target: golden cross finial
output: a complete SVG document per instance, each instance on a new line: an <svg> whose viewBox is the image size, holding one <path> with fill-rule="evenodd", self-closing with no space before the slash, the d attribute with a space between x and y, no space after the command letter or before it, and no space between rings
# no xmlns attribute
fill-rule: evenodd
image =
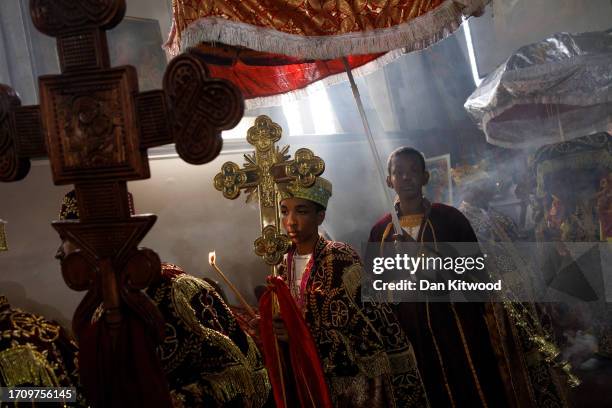
<svg viewBox="0 0 612 408"><path fill-rule="evenodd" d="M283 186L293 182L302 187L310 187L315 181L317 176L323 173L325 166L323 160L308 149L300 149L296 151L293 161L288 154L289 146L280 149L275 145L281 138L282 128L267 116L263 115L256 118L254 126L247 131L247 141L256 148L253 154L244 156L246 161L244 168L240 168L236 163L227 162L222 165L221 170L214 178L214 185L216 189L222 192L224 197L230 199L236 199L240 194L241 190L246 190L250 198L252 194L257 194L259 199L261 227L262 235L254 243L256 254L262 257L268 265L275 265L279 264L290 243L288 237L280 232L279 208L280 196Z"/></svg>

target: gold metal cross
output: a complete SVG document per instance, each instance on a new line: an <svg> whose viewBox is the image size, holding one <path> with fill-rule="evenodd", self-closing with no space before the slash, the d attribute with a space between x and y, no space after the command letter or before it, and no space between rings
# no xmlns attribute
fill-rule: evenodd
<svg viewBox="0 0 612 408"><path fill-rule="evenodd" d="M254 243L255 253L263 258L268 265L275 265L279 264L290 243L289 238L280 232L279 203L286 191L287 186L292 183L302 187L309 187L313 185L317 176L321 175L325 168L324 161L310 150L303 148L297 150L293 159L287 154L289 146L280 148L275 145L281 138L282 128L267 116L263 115L256 118L254 126L249 129L247 135L247 141L256 148L254 153L244 155L246 161L243 168L232 162L227 162L222 165L221 170L214 178L214 185L216 189L222 192L224 197L230 199L237 199L243 189L248 194L247 203L257 195L259 200L261 228L262 234Z"/></svg>

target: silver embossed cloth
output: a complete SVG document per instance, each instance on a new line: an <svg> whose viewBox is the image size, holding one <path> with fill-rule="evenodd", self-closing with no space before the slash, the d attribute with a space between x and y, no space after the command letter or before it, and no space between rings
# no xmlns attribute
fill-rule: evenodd
<svg viewBox="0 0 612 408"><path fill-rule="evenodd" d="M612 29L604 32L592 32L576 34L558 33L542 41L522 47L487 77L466 101L465 108L483 130L489 143L508 148L536 147L608 130L612 123Z"/></svg>

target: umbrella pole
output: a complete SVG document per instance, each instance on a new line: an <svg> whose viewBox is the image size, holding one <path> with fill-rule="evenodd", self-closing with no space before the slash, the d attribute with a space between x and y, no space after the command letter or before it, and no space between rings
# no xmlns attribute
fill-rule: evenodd
<svg viewBox="0 0 612 408"><path fill-rule="evenodd" d="M275 348L275 351L278 363L279 374L281 385L282 397L285 408L287 407L287 403L286 388L285 384L282 357L280 352L279 341L275 336L274 344ZM278 298L275 292L272 292L272 316L279 314L280 308L278 301ZM272 265L271 268L272 276L279 276L279 273L277 269L278 265Z"/></svg>
<svg viewBox="0 0 612 408"><path fill-rule="evenodd" d="M359 91L352 74L350 66L346 57L343 57L342 59L351 87L354 98L357 105L366 135L377 169L381 185L385 187L386 183L385 169L382 164L382 160L375 143L360 95ZM385 190L385 198L386 204L390 210L395 234L401 235L401 228L398 217L391 199Z"/></svg>

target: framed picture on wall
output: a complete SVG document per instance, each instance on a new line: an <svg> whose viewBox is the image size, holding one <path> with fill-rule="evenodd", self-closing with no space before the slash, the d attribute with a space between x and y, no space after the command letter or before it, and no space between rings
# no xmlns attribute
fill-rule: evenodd
<svg viewBox="0 0 612 408"><path fill-rule="evenodd" d="M158 20L126 17L118 26L107 32L110 57L112 66L131 65L135 67L138 73L139 89L143 91L155 89L161 89L163 77L167 63L166 57L162 47L163 41Z"/></svg>
<svg viewBox="0 0 612 408"><path fill-rule="evenodd" d="M424 196L431 202L437 202L452 205L453 203L451 175L451 169L450 154L446 154L444 155L438 156L426 159L426 166L430 174L429 182L424 189Z"/></svg>

